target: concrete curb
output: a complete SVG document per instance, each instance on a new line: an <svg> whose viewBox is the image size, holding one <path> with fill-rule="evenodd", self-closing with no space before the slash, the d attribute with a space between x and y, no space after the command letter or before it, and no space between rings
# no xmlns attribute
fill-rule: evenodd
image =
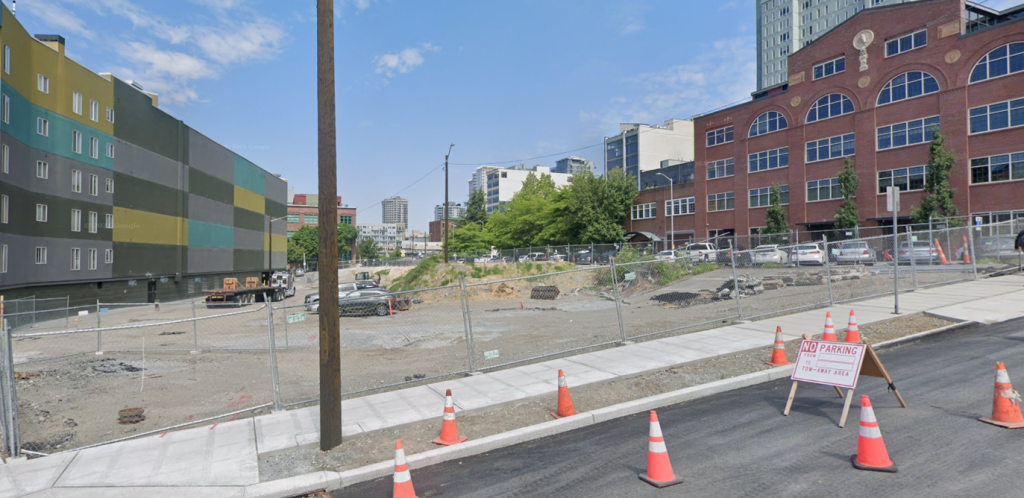
<svg viewBox="0 0 1024 498"><path fill-rule="evenodd" d="M978 322L970 321L964 321L954 324L894 339L871 345L873 348L878 349L886 348L898 345L902 343L909 342L932 335L969 326L978 324ZM933 315L926 312L925 314L931 316L945 320L955 320L950 318L937 315Z"/></svg>
<svg viewBox="0 0 1024 498"><path fill-rule="evenodd" d="M289 498L301 494L311 493L319 490L340 488L342 482L340 474L335 472L322 471L278 480L245 486L244 497L249 498Z"/></svg>

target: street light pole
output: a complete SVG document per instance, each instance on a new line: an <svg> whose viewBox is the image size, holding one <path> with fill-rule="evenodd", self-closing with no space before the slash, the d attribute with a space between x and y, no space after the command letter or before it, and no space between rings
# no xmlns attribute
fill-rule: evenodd
<svg viewBox="0 0 1024 498"><path fill-rule="evenodd" d="M671 250L674 252L675 247L674 242L674 183L673 179L659 172L656 174L664 177L670 181L670 200L671 212L670 216L671 230Z"/></svg>
<svg viewBox="0 0 1024 498"><path fill-rule="evenodd" d="M448 162L451 149L455 146L453 142L445 156L445 193L444 210L445 214L444 225L442 231L444 234L443 248L444 258L444 262L448 263L448 257L449 205L448 178L449 177L448 166Z"/></svg>

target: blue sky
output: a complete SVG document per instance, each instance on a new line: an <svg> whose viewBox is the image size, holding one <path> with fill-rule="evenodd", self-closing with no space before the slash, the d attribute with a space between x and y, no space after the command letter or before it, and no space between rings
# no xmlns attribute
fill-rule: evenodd
<svg viewBox="0 0 1024 498"><path fill-rule="evenodd" d="M755 85L754 0L705 1L489 0L341 0L335 4L339 192L345 204L359 208L358 222L380 222L380 200L397 194L410 200L410 227L425 231L444 195L443 157L451 142L450 199L465 202L469 177L477 165L520 162L553 166L558 153L588 147L571 153L601 164L602 137L618 133L619 122L659 123L670 118L684 118L747 98ZM97 72L112 72L160 94L161 108L261 166L288 179L297 192L317 192L315 1L309 0L21 0L17 16L31 33L57 33L66 37L68 55ZM985 4L1001 8L1018 0L990 0Z"/></svg>

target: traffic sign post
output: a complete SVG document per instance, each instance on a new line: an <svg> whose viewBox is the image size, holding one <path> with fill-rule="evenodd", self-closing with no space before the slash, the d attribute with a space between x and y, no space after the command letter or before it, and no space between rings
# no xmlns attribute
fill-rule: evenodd
<svg viewBox="0 0 1024 498"><path fill-rule="evenodd" d="M793 381L783 415L789 415L799 382L810 383L834 387L840 397L845 398L844 406L838 426L844 427L848 416L854 390L861 375L885 379L901 406L907 408L905 403L872 347L866 343L849 343L829 341L812 341L805 335L800 347L791 377ZM847 389L845 397L840 388Z"/></svg>
<svg viewBox="0 0 1024 498"><path fill-rule="evenodd" d="M893 248L892 246L893 258L894 292L894 310L893 314L900 314L899 310L898 289L899 256L898 243L898 230L897 232L898 222L897 218L900 207L900 188L895 186L890 186L886 188L886 194L887 210L891 212L893 217ZM912 256L912 244L911 246L911 258Z"/></svg>

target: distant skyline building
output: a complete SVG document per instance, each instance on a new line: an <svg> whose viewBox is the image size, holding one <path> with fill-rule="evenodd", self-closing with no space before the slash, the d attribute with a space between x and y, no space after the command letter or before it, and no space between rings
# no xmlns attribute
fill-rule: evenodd
<svg viewBox="0 0 1024 498"><path fill-rule="evenodd" d="M398 224L392 223L360 223L355 226L359 231L358 240L372 239L376 242L377 246L390 252L399 246L399 228Z"/></svg>
<svg viewBox="0 0 1024 498"><path fill-rule="evenodd" d="M399 226L399 231L402 232L408 227L408 200L397 196L393 196L382 201L382 223L387 224L395 224Z"/></svg>
<svg viewBox="0 0 1024 498"><path fill-rule="evenodd" d="M488 213L499 211L515 194L521 190L524 182L531 175L549 175L554 182L556 187L562 187L568 185L573 175L568 174L553 173L549 167L540 165L528 168L523 164L508 168L498 168L489 172L487 176L486 207Z"/></svg>
<svg viewBox="0 0 1024 498"><path fill-rule="evenodd" d="M460 219L465 217L466 213L466 207L461 204L462 203L449 202L449 219ZM443 205L435 205L435 211L434 220L444 220L445 214Z"/></svg>
<svg viewBox="0 0 1024 498"><path fill-rule="evenodd" d="M593 161L573 156L570 156L556 161L556 165L552 172L565 174L576 175L585 172L596 174L596 170Z"/></svg>
<svg viewBox="0 0 1024 498"><path fill-rule="evenodd" d="M469 181L469 187L468 192L470 195L475 191L480 191L486 193L487 189L487 176L490 172L498 169L502 169L501 167L489 165L484 165L477 167Z"/></svg>
<svg viewBox="0 0 1024 498"><path fill-rule="evenodd" d="M620 134L605 138L605 173L617 168L625 168L626 174L637 178L639 187L640 172L659 169L665 160L683 162L694 161L694 129L693 122L688 120L669 119L660 126L654 125L627 123L620 124Z"/></svg>

